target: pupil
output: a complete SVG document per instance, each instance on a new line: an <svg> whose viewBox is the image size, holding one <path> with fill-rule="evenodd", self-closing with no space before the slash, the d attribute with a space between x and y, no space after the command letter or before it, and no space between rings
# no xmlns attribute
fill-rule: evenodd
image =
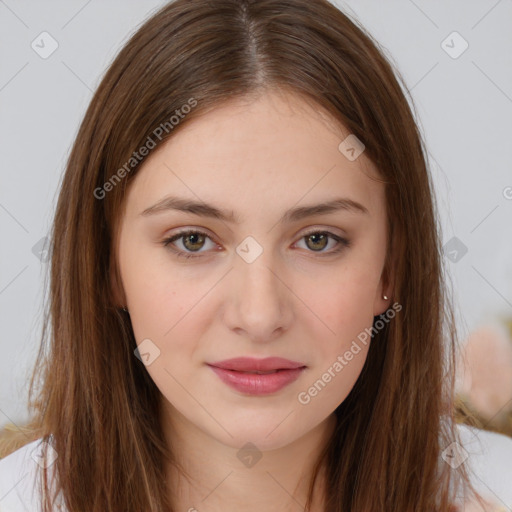
<svg viewBox="0 0 512 512"><path fill-rule="evenodd" d="M307 237L311 240L316 239L318 237L320 237L324 239L323 241L325 242L326 238L325 235L321 234L314 234ZM325 247L325 243L319 248L321 249ZM313 243L318 243L314 241Z"/></svg>
<svg viewBox="0 0 512 512"><path fill-rule="evenodd" d="M185 237L186 242L187 241L190 239L192 239L192 245L199 244L197 245L201 245L201 242L193 241L195 238L199 238L200 240L203 238L202 235L195 233L197 234L190 234ZM192 250L195 248L186 247L188 248ZM197 247L194 249L197 249L201 247ZM189 245L185 243L186 246Z"/></svg>

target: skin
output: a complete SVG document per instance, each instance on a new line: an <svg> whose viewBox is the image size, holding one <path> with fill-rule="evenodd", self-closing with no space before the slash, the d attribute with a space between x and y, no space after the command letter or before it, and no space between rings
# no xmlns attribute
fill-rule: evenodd
<svg viewBox="0 0 512 512"><path fill-rule="evenodd" d="M235 99L186 124L149 156L130 186L119 226L117 252L121 281L120 302L128 308L137 344L148 338L161 352L146 368L163 395L163 422L166 438L177 459L194 478L189 481L169 463L168 472L177 511L225 511L227 502L231 510L258 511L303 511L313 461L335 425L334 409L346 398L361 372L369 346L359 343L361 350L308 404L299 403L297 394L308 390L366 328L391 305L383 269L387 247L385 196L384 185L370 178L379 175L364 153L352 162L337 147L350 132L297 94L266 91L255 97ZM308 366L297 380L270 396L250 396L225 385L206 363L240 356L279 356L301 362ZM240 216L239 224L173 210L163 210L151 215L140 214L169 194L213 204ZM342 210L282 224L277 221L291 207L322 203L337 197L347 197L364 205L369 213ZM176 250L200 255L192 259L178 258L163 242L184 227L206 232L209 239L182 237L171 244ZM255 239L264 252L249 264L235 250L248 235ZM335 255L336 239L312 240L304 235L314 228L350 239L351 245ZM248 441L257 447L262 457L249 468L236 455ZM323 477L315 488L314 511L320 509L323 499Z"/></svg>

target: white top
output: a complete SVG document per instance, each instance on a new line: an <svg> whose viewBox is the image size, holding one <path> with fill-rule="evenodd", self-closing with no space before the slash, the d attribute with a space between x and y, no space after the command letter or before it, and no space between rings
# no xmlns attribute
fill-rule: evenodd
<svg viewBox="0 0 512 512"><path fill-rule="evenodd" d="M453 467L466 464L472 475L472 482L477 491L496 506L491 510L512 510L512 438L499 434L478 429L464 425L457 425L463 447L455 444L448 446L442 453L442 458ZM0 460L0 512L41 512L41 500L34 485L36 476L40 475L38 466L47 462L51 462L51 458L46 461L41 459L41 439L28 444L4 458ZM51 465L48 466L51 474Z"/></svg>

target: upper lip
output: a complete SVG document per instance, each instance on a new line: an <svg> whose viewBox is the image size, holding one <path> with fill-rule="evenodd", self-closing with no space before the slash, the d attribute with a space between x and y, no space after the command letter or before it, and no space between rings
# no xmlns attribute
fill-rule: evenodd
<svg viewBox="0 0 512 512"><path fill-rule="evenodd" d="M270 357L262 359L258 359L249 357L239 357L207 364L220 368L239 371L266 371L282 369L294 369L306 366L302 363L278 357Z"/></svg>

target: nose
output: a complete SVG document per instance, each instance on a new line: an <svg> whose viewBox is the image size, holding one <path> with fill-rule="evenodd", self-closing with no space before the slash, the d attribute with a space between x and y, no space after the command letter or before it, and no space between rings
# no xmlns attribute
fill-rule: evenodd
<svg viewBox="0 0 512 512"><path fill-rule="evenodd" d="M286 272L273 261L269 252L264 251L254 262L248 263L241 258L236 259L233 269L230 273L229 292L225 313L225 320L229 328L257 343L265 343L274 340L288 330L293 320L293 303L294 297L286 278Z"/></svg>

